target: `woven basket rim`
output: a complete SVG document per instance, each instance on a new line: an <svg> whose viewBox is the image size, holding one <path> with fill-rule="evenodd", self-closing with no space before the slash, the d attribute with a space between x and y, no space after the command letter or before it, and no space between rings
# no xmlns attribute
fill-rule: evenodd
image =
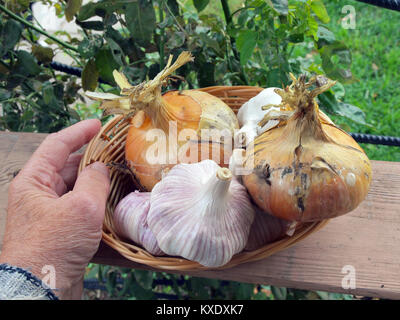
<svg viewBox="0 0 400 320"><path fill-rule="evenodd" d="M106 208L106 214L103 226L102 235L103 242L131 261L149 266L156 269L163 270L188 271L205 270L220 270L230 268L243 263L260 260L266 258L295 244L322 228L328 223L329 219L314 222L302 223L292 236L286 236L279 240L252 251L243 251L233 256L231 260L226 264L220 267L212 268L203 266L196 262L185 259L181 257L159 256L154 256L141 247L126 241L118 236L113 230L111 217L113 206L117 200L122 198L121 193L121 188L125 187L117 183L122 177L116 170L110 169L111 189ZM121 115L118 115L113 117L103 126L99 132L89 143L86 148L79 167L78 174L82 171L84 167L95 161L100 161L107 164L110 157L114 162L123 161L125 140L124 137L129 127L129 121ZM249 86L213 86L197 89L217 96L223 100L235 111L246 101L250 98L258 94L264 88Z"/></svg>

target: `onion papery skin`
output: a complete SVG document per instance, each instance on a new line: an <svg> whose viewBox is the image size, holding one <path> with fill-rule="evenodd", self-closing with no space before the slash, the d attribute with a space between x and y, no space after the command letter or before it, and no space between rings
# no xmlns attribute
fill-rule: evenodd
<svg viewBox="0 0 400 320"><path fill-rule="evenodd" d="M322 121L317 104L313 101L308 101L308 104L300 106L290 118L281 125L267 131L255 139L254 144L248 151L249 156L244 163L246 167L254 167L252 173L243 177L243 182L255 203L264 211L270 213L276 217L291 221L317 221L342 215L355 209L367 195L372 176L370 161L362 149L351 136L333 124Z"/></svg>

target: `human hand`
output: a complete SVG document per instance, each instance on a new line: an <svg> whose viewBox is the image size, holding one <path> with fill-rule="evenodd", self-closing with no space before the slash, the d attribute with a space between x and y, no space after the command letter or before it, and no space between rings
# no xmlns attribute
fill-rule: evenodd
<svg viewBox="0 0 400 320"><path fill-rule="evenodd" d="M78 123L57 133L51 134L46 138L12 182L9 188L9 193L6 228L0 259L0 263L6 263L27 269L39 278L43 277L42 271L44 266L51 266L55 272L56 295L62 299L81 299L83 278L86 266L97 250L101 237L101 231L110 184L108 168L102 163L97 162L85 168L77 178L77 171L81 156L72 153L78 150L95 136L99 130L101 125L99 120L86 120Z"/></svg>

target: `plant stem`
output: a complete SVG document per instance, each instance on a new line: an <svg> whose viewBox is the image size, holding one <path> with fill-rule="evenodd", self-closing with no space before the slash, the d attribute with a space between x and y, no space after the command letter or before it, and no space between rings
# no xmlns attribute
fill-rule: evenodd
<svg viewBox="0 0 400 320"><path fill-rule="evenodd" d="M78 52L77 48L74 47L64 42L42 30L38 28L21 17L15 14L11 11L9 10L1 4L0 5L0 10L2 11L14 19L28 27L42 34L64 47L76 52Z"/></svg>
<svg viewBox="0 0 400 320"><path fill-rule="evenodd" d="M221 0L221 2L226 22L228 28L232 22L232 18L228 4L227 0ZM235 40L233 37L229 36L230 41L233 53L235 58L240 62L240 56L237 50L236 49ZM244 71L243 66L240 66L240 76L243 82L248 85L249 83L247 76Z"/></svg>
<svg viewBox="0 0 400 320"><path fill-rule="evenodd" d="M179 21L178 21L173 13L167 3L164 3L166 8L173 18L175 20L176 24L181 31L185 34L186 38L188 38L189 37L187 33L184 28L180 25Z"/></svg>
<svg viewBox="0 0 400 320"><path fill-rule="evenodd" d="M160 46L159 50L160 60L160 70L163 70L165 65L164 62L164 37L165 35L164 28L161 28L160 33ZM163 7L164 1L162 1L159 7L160 23L164 20L164 16Z"/></svg>
<svg viewBox="0 0 400 320"><path fill-rule="evenodd" d="M228 5L227 0L221 0L222 7L224 12L225 19L228 26L232 21L232 17L230 13L230 10Z"/></svg>
<svg viewBox="0 0 400 320"><path fill-rule="evenodd" d="M232 17L239 12L243 10L252 9L256 9L256 7L252 6L248 6L240 8L235 11L230 15L232 21Z"/></svg>

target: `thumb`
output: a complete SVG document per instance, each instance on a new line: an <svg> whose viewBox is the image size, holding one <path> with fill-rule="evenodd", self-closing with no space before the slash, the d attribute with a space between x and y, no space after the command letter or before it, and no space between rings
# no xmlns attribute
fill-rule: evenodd
<svg viewBox="0 0 400 320"><path fill-rule="evenodd" d="M82 211L85 211L92 215L96 215L102 223L104 216L106 203L110 188L110 182L109 171L105 164L99 162L95 162L82 170L77 179L71 194L74 198L78 208L81 208Z"/></svg>

